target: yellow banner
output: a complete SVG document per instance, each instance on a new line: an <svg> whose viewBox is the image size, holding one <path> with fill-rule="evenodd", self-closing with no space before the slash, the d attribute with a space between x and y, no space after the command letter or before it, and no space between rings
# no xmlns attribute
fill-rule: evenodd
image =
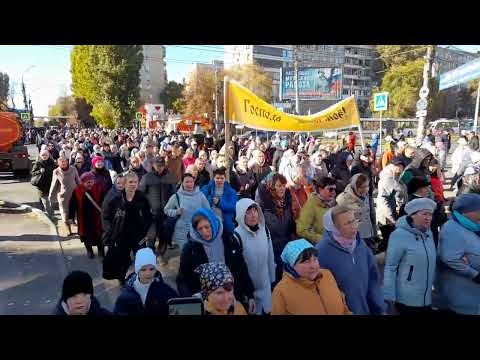
<svg viewBox="0 0 480 360"><path fill-rule="evenodd" d="M306 116L299 116L282 112L258 97L252 92L235 81L230 79L227 84L227 112L228 120L232 123L244 125L251 128L264 130L285 131L308 132L326 129L332 129L347 128L360 125L360 119L355 99L353 96L343 100L318 113Z"/></svg>

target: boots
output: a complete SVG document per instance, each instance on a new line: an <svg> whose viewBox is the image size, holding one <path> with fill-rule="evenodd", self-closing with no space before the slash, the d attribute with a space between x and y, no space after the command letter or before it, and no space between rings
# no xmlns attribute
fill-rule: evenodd
<svg viewBox="0 0 480 360"><path fill-rule="evenodd" d="M96 248L98 248L98 256L102 258L104 258L105 254L104 250L104 246L102 245L100 245Z"/></svg>
<svg viewBox="0 0 480 360"><path fill-rule="evenodd" d="M88 258L93 259L95 255L94 254L92 246L86 245L85 245L87 252L87 254Z"/></svg>

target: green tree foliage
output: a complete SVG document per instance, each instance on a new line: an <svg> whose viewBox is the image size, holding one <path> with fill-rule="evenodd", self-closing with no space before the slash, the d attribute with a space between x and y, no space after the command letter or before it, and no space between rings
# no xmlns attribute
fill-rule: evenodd
<svg viewBox="0 0 480 360"><path fill-rule="evenodd" d="M165 105L165 110L175 110L174 104L176 101L182 98L182 93L184 89L184 85L173 81L167 83L164 89L160 94L160 99L161 103Z"/></svg>
<svg viewBox="0 0 480 360"><path fill-rule="evenodd" d="M73 48L71 55L72 90L75 97L83 98L93 107L92 114L98 123L112 125L112 120L115 127L126 127L131 126L134 114L139 104L140 69L143 62L142 45L78 45ZM106 116L100 119L99 116Z"/></svg>
<svg viewBox="0 0 480 360"><path fill-rule="evenodd" d="M183 93L185 104L184 112L189 115L201 115L205 113L212 115L214 112L214 103L213 96L215 89L215 76L213 70L206 68L198 68L197 70L191 73L188 79Z"/></svg>
<svg viewBox="0 0 480 360"><path fill-rule="evenodd" d="M183 113L185 106L185 101L182 99L184 98L177 98L172 104L172 111L173 109L174 113L179 114Z"/></svg>

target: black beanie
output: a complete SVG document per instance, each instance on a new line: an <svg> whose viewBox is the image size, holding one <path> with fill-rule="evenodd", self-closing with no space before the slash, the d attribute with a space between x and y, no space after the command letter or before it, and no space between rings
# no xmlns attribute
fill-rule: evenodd
<svg viewBox="0 0 480 360"><path fill-rule="evenodd" d="M69 298L81 293L93 294L93 282L91 277L88 273L81 271L72 271L64 280L62 290L62 301L65 301Z"/></svg>
<svg viewBox="0 0 480 360"><path fill-rule="evenodd" d="M413 178L409 183L407 187L408 194L413 194L419 190L421 188L430 186L430 182L420 178Z"/></svg>

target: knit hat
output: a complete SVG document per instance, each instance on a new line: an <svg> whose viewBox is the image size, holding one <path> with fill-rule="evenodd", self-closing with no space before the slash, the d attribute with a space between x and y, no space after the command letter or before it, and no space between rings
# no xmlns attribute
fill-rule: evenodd
<svg viewBox="0 0 480 360"><path fill-rule="evenodd" d="M419 198L411 201L407 203L405 207L405 211L407 215L411 215L419 211L426 210L428 210L432 212L436 209L437 204L432 200L428 198Z"/></svg>
<svg viewBox="0 0 480 360"><path fill-rule="evenodd" d="M103 157L99 156L95 156L92 160L91 162L93 167L95 167L96 163L99 161L103 161Z"/></svg>
<svg viewBox="0 0 480 360"><path fill-rule="evenodd" d="M66 302L70 298L80 293L93 294L93 282L91 277L88 273L81 271L72 271L64 280L62 288L62 301Z"/></svg>
<svg viewBox="0 0 480 360"><path fill-rule="evenodd" d="M138 274L143 266L150 265L154 266L156 270L157 268L157 259L152 249L148 248L143 248L139 250L138 250L135 256L135 272Z"/></svg>
<svg viewBox="0 0 480 360"><path fill-rule="evenodd" d="M213 262L200 265L195 271L199 276L201 287L201 291L203 299L207 298L209 293L219 288L223 287L227 284L233 284L234 280L233 275L225 264L221 262Z"/></svg>
<svg viewBox="0 0 480 360"><path fill-rule="evenodd" d="M87 182L91 180L95 180L95 176L90 172L84 172L80 177L81 182Z"/></svg>
<svg viewBox="0 0 480 360"><path fill-rule="evenodd" d="M313 248L312 244L306 240L304 238L289 242L285 247L281 255L282 261L288 264L293 268L300 255L304 250L309 248Z"/></svg>
<svg viewBox="0 0 480 360"><path fill-rule="evenodd" d="M458 197L454 202L452 209L460 213L466 213L471 212L480 211L480 194L472 193L467 193Z"/></svg>

